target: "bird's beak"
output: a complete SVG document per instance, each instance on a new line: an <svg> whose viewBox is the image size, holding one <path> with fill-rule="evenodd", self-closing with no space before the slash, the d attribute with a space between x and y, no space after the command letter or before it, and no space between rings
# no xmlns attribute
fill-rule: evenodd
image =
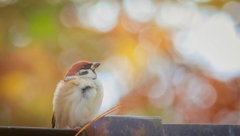
<svg viewBox="0 0 240 136"><path fill-rule="evenodd" d="M93 62L91 68L93 70L94 70L102 63L97 62Z"/></svg>

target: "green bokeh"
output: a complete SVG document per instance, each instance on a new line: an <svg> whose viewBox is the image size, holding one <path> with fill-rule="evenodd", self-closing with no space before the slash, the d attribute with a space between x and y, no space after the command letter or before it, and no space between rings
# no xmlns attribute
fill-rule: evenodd
<svg viewBox="0 0 240 136"><path fill-rule="evenodd" d="M50 8L52 7L45 7L36 9L32 9L28 8L25 10L29 24L29 31L30 37L39 39L41 40L55 38L57 35L57 31L56 26L54 20L56 16L54 16L54 11ZM32 12L29 14L28 16L28 12Z"/></svg>

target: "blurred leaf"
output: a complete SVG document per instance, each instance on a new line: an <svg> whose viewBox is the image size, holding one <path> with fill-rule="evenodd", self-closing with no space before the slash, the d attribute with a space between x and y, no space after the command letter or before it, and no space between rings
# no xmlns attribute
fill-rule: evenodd
<svg viewBox="0 0 240 136"><path fill-rule="evenodd" d="M35 9L31 8L27 8L25 11L27 15L29 23L30 23L29 26L30 36L34 38L38 38L43 40L45 39L49 39L53 38L57 36L57 31L55 21L55 16L53 16L54 11L51 7L47 6L43 6L45 7Z"/></svg>

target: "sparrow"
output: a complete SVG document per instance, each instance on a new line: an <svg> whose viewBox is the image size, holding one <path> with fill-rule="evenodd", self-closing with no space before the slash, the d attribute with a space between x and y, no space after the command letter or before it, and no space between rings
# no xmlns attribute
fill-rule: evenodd
<svg viewBox="0 0 240 136"><path fill-rule="evenodd" d="M97 79L97 75L95 69L101 64L97 62L80 61L73 64L69 69L66 74L64 80L59 82L54 93L53 104L52 127L53 128L81 128L89 122L96 118L99 112L102 103L103 95L103 90L102 83Z"/></svg>

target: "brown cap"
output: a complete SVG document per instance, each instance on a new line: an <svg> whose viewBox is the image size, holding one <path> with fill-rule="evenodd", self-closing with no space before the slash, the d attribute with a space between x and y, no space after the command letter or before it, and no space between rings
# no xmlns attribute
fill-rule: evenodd
<svg viewBox="0 0 240 136"><path fill-rule="evenodd" d="M89 64L93 64L91 62L85 61L79 61L75 63L70 67L65 76L65 78L68 76L72 76L76 74L83 66L84 65Z"/></svg>

